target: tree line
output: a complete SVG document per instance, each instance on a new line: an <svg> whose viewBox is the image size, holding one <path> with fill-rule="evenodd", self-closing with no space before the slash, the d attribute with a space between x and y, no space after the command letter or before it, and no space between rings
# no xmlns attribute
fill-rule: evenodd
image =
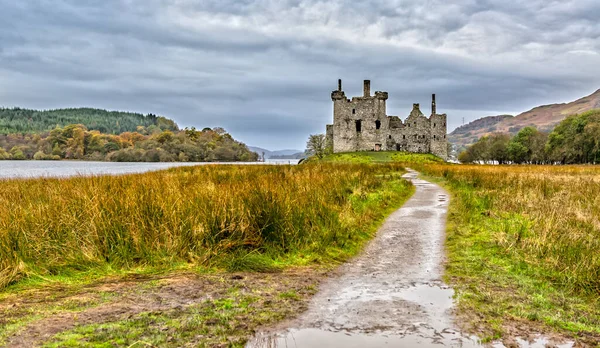
<svg viewBox="0 0 600 348"><path fill-rule="evenodd" d="M170 119L152 114L144 115L137 113L104 110L89 108L73 108L42 111L18 108L0 108L0 134L32 134L50 131L57 127L63 127L73 124L82 124L89 130L95 130L107 134L120 134L126 132L136 132L138 126L146 127L151 133L158 129L163 130L178 131L178 125Z"/></svg>
<svg viewBox="0 0 600 348"><path fill-rule="evenodd" d="M0 159L9 160L53 160L68 159L125 162L171 162L175 161L190 162L219 161L256 161L259 155L250 151L246 145L236 140L222 128L204 128L201 132L192 127L182 130L162 129L155 124L148 126L137 126L134 132L129 131L118 134L108 134L95 130L91 130L82 124L72 124L64 127L57 127L48 132L37 134L16 134L0 135Z"/></svg>
<svg viewBox="0 0 600 348"><path fill-rule="evenodd" d="M501 164L512 163L521 164L525 163L534 164L571 164L600 163L600 110L592 110L585 113L569 116L557 125L551 133L542 132L533 127L525 127L512 137L508 134L502 133L495 133L481 138L475 143L459 154L458 159L464 163L482 162L487 163L497 163Z"/></svg>

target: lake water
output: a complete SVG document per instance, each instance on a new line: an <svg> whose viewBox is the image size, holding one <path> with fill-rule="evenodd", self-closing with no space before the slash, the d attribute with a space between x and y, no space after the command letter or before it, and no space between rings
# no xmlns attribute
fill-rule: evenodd
<svg viewBox="0 0 600 348"><path fill-rule="evenodd" d="M47 177L65 177L83 175L115 175L133 173L140 173L165 169L182 166L188 166L213 164L246 165L293 165L298 163L298 160L268 160L265 162L242 162L226 163L206 162L200 163L178 162L167 163L123 162L100 162L78 161L0 161L0 179L5 178L24 178Z"/></svg>

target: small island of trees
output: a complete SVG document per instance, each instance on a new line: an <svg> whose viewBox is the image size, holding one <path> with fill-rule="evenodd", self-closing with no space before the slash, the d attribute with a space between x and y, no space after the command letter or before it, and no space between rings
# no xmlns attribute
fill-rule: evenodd
<svg viewBox="0 0 600 348"><path fill-rule="evenodd" d="M150 114L146 115L91 109L70 109L47 111L17 109L0 109L0 160L59 160L64 159L127 162L169 162L178 161L189 162L224 161L257 161L258 155L248 149L246 145L236 140L222 128L205 128L199 131L192 127L180 130L175 122L167 118ZM61 124L71 121L80 121L85 123ZM53 122L57 125L48 129Z"/></svg>

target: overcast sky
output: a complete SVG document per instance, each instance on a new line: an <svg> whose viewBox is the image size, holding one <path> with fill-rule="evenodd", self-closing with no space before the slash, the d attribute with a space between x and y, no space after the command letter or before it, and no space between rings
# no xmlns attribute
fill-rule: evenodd
<svg viewBox="0 0 600 348"><path fill-rule="evenodd" d="M325 124L332 122L331 91L337 87L337 79L342 78L347 96L362 95L362 79L371 79L372 90L389 91L388 114L407 117L413 102L420 102L428 114L431 93L437 93L438 111L448 113L450 131L463 122L488 115L521 112L540 104L571 101L600 89L600 0L559 1L541 0L452 0L139 0L0 0L0 106L44 109L82 106L160 114L172 118L181 126L210 127L221 126L245 143L270 149L303 148L309 133L324 133Z"/></svg>

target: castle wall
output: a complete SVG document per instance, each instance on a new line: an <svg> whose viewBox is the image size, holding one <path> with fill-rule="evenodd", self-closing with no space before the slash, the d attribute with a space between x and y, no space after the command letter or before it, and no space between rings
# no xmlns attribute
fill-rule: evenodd
<svg viewBox="0 0 600 348"><path fill-rule="evenodd" d="M326 125L326 146L333 146L333 125Z"/></svg>
<svg viewBox="0 0 600 348"><path fill-rule="evenodd" d="M408 117L404 122L405 126L402 133L407 141L402 143L405 147L400 149L400 151L405 151L419 153L429 153L430 149L430 133L431 127L430 120L421 113L419 106L419 104L413 104L413 109Z"/></svg>
<svg viewBox="0 0 600 348"><path fill-rule="evenodd" d="M370 96L370 83L365 80L364 93L363 97L353 97L350 101L340 90L332 92L332 97L334 104L333 145L334 152L373 151L377 149L377 145L384 149L385 140L388 133L388 119L386 115L386 105L387 93L376 92L375 96Z"/></svg>
<svg viewBox="0 0 600 348"><path fill-rule="evenodd" d="M425 117L420 110L419 104L414 104L413 109L408 117L404 122L397 116L387 116L386 108L387 92L375 92L374 96L370 96L370 81L365 80L363 90L363 96L347 99L341 87L341 79L338 83L338 90L332 92L334 121L332 125L327 125L327 140L333 142L333 152L342 152L392 150L420 153L433 153L443 158L447 158L446 131L446 115L433 114L430 118ZM432 108L435 112L435 96L433 96Z"/></svg>

